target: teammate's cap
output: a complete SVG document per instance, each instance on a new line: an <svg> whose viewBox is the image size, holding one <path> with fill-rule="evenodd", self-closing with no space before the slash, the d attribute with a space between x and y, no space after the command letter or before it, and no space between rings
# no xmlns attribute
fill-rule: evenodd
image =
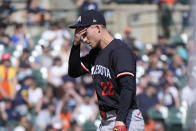
<svg viewBox="0 0 196 131"><path fill-rule="evenodd" d="M79 16L77 20L78 23L73 25L69 26L69 28L73 28L74 30L74 28L83 27L87 27L91 25L98 24L100 24L106 26L106 22L104 17L100 12L93 10L89 10L87 11L86 11Z"/></svg>

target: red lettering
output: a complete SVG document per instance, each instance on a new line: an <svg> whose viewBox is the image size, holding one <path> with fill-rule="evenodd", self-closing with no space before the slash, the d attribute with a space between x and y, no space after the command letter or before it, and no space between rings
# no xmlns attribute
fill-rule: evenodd
<svg viewBox="0 0 196 131"><path fill-rule="evenodd" d="M110 95L114 95L115 93L113 89L113 85L111 81L106 81L108 82L102 82L100 83L103 88L102 93L103 96Z"/></svg>

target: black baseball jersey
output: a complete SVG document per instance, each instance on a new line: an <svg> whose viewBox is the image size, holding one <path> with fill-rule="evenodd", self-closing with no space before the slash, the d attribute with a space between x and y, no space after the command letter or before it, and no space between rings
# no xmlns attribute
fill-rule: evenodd
<svg viewBox="0 0 196 131"><path fill-rule="evenodd" d="M69 66L69 74L71 74L71 76L78 76L87 73L91 73L94 81L94 85L98 97L98 101L99 109L106 112L114 109L118 110L123 107L119 107L119 103L122 99L124 104L123 106L128 106L127 109L133 108L137 108L135 94L136 96L136 84L135 80L136 76L136 56L121 40L115 39L110 43L102 50L98 49L99 48L93 49L92 48L88 55L85 56L80 58L80 64L82 68L78 69L75 64L79 64L78 61L76 63L76 54L78 57L79 53L79 47L72 46L72 50L70 55ZM131 79L131 83L129 86L131 85L133 87L121 87L119 80L120 79L125 76L129 76ZM126 88L124 92L125 97L126 96L131 97L129 101L124 100L124 96L120 96L120 94L122 90L122 88ZM124 82L126 86L126 79Z"/></svg>

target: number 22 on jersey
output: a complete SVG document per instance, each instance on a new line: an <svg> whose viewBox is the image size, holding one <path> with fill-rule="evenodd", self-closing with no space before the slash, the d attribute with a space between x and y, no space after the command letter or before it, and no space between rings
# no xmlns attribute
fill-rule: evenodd
<svg viewBox="0 0 196 131"><path fill-rule="evenodd" d="M102 82L100 83L103 88L102 92L102 96L110 95L114 95L114 93L115 93L113 89L113 85L111 81L105 81L107 82Z"/></svg>

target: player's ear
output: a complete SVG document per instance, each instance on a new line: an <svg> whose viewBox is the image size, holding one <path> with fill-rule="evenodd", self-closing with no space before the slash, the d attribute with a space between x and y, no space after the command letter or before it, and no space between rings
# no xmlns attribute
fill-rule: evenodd
<svg viewBox="0 0 196 131"><path fill-rule="evenodd" d="M101 31L101 26L100 25L96 25L97 30L98 28L98 33L102 32Z"/></svg>

